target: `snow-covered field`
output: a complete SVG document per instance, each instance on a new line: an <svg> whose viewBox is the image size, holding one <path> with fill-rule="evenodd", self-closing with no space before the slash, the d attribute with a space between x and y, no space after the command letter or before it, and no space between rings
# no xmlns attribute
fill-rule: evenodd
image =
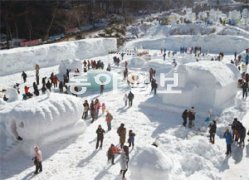
<svg viewBox="0 0 249 180"><path fill-rule="evenodd" d="M41 52L33 49L49 49L48 57L52 58L41 64L40 77L49 76L53 71L56 75L65 70L59 62L69 59L81 59L90 58L103 61L105 65L111 63L112 71L116 73L118 81L117 92L106 91L101 96L98 89L91 89L78 97L58 93L58 89L52 88L52 93L42 95L24 101L21 94L17 97L10 92L13 97L12 102L5 102L0 99L0 153L0 179L77 179L81 180L122 179L119 174L120 168L120 155L115 156L115 165L108 164L106 153L111 144L119 145L119 138L117 134L117 128L124 122L127 132L132 129L135 133L135 148L130 150L130 158L127 179L132 180L149 180L153 179L162 180L170 179L175 180L189 179L193 180L202 179L212 179L245 180L249 179L248 167L249 163L249 145L246 138L245 148L232 144L232 155L227 157L225 153L226 145L223 133L236 116L249 130L249 99L243 100L241 90L237 88L237 81L240 72L229 62L234 56L226 54L222 62L210 61L214 54L209 54L198 57L198 63L194 54L179 54L167 56L165 62L159 48L177 50L182 46L188 47L198 45L203 46L205 50L211 50L211 46L216 46L220 42L221 49L213 48L215 53L223 50L231 55L234 51L242 52L248 44L248 38L234 36L234 39L229 36L220 38L214 37L212 43L208 36L202 40L196 39L200 44L190 44L196 38L192 37L183 42L181 38L171 37L172 42L169 46L166 39L152 40L140 39L127 43L126 47L146 48L138 51L149 53L143 56L125 55L118 68L113 63L112 58L121 54L106 54L110 51L116 49L116 40L100 40L96 42L92 40L84 40L84 47L75 42L69 43L70 48L66 51L64 46L60 48L61 44L46 45L39 47L13 50L2 52L2 56L11 63L1 69L0 84L0 90L10 88L16 83L20 83L21 88L25 85L31 86L35 79L34 65L41 62ZM140 82L138 87L130 88L122 78L124 67L124 61L128 62L129 73L138 75L143 80L148 79L148 73L150 66L157 70L156 78L159 82L160 73L164 73L169 78L174 71L179 73L179 86L182 94L165 95L159 94L154 96L150 91L150 84L147 88L146 83ZM112 130L108 132L104 112L95 122L90 123L91 119L81 120L83 100L90 101L97 98L105 103L108 111L113 115ZM43 172L34 177L34 169L32 149L38 143L43 153ZM195 106L196 114L195 127L191 129L183 127L181 114L185 108L189 108ZM204 121L211 111L211 120L217 119L217 130L215 144L209 143L208 130L209 122ZM96 130L99 124L105 129L103 148L95 151L96 139ZM132 107L124 107L123 95L131 90L135 93L134 103ZM20 73L23 69L28 75L27 83L23 83ZM22 69L26 57L28 66ZM16 136L21 136L24 140L16 141ZM157 148L151 145L155 140L158 144ZM24 58L19 62L15 61L20 57ZM86 48L86 52L81 52L81 48ZM158 90L166 90L161 85ZM174 68L173 59L178 65ZM54 56L56 61L50 64ZM8 71L4 68L12 66ZM232 39L239 44L233 44Z"/></svg>

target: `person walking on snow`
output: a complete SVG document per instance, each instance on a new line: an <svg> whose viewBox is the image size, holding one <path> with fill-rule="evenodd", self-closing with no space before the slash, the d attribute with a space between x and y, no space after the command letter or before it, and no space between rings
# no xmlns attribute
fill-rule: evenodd
<svg viewBox="0 0 249 180"><path fill-rule="evenodd" d="M193 106L189 111L188 113L189 123L189 128L192 128L194 126L195 114L196 114Z"/></svg>
<svg viewBox="0 0 249 180"><path fill-rule="evenodd" d="M215 137L217 126L216 127L216 122L217 121L213 120L213 123L209 125L210 130L209 128L210 140L210 141L213 145L215 142Z"/></svg>
<svg viewBox="0 0 249 180"><path fill-rule="evenodd" d="M128 95L129 105L131 107L133 103L134 95L131 91L130 91Z"/></svg>
<svg viewBox="0 0 249 180"><path fill-rule="evenodd" d="M86 120L88 116L89 106L88 102L86 99L85 102L83 104L83 110L84 108L83 113L83 119L85 119Z"/></svg>
<svg viewBox="0 0 249 180"><path fill-rule="evenodd" d="M111 122L113 118L113 117L109 111L107 111L106 118L106 119L108 130L109 132L111 129Z"/></svg>
<svg viewBox="0 0 249 180"><path fill-rule="evenodd" d="M125 175L128 169L129 155L129 150L128 146L124 146L123 149L123 151L119 154L121 155L120 159L120 163L121 167L120 174L122 175L122 179L125 180L125 178L126 180Z"/></svg>
<svg viewBox="0 0 249 180"><path fill-rule="evenodd" d="M102 129L101 125L99 125L96 131L97 135L97 136L96 151L98 148L100 144L100 148L102 149L103 141L104 137L104 133L105 133L104 129Z"/></svg>
<svg viewBox="0 0 249 180"><path fill-rule="evenodd" d="M36 170L35 168L35 170L34 174L38 174L38 172L42 172L42 153L38 146L35 146L34 149L35 157L33 158Z"/></svg>
<svg viewBox="0 0 249 180"><path fill-rule="evenodd" d="M246 99L247 98L248 88L248 83L247 82L243 82L242 89L243 95L243 99Z"/></svg>
<svg viewBox="0 0 249 180"><path fill-rule="evenodd" d="M106 110L106 106L105 103L102 103L101 108L102 112L102 116L104 114Z"/></svg>
<svg viewBox="0 0 249 180"><path fill-rule="evenodd" d="M99 99L96 99L94 104L95 114L95 118L98 119L99 113L99 112L101 105L99 101Z"/></svg>
<svg viewBox="0 0 249 180"><path fill-rule="evenodd" d="M227 128L223 136L226 140L227 150L226 151L226 155L228 155L232 153L231 149L231 145L233 141L232 138L232 136L228 128Z"/></svg>
<svg viewBox="0 0 249 180"><path fill-rule="evenodd" d="M108 150L107 154L108 160L109 163L110 159L113 166L115 163L114 162L115 154L118 154L120 150L120 149L112 144L111 145Z"/></svg>
<svg viewBox="0 0 249 180"><path fill-rule="evenodd" d="M126 128L125 128L123 123L122 122L120 126L117 131L117 132L120 138L119 139L121 149L122 148L126 140Z"/></svg>
<svg viewBox="0 0 249 180"><path fill-rule="evenodd" d="M23 70L22 75L22 76L24 83L26 83L27 75Z"/></svg>
<svg viewBox="0 0 249 180"><path fill-rule="evenodd" d="M129 137L128 139L129 147L133 146L131 147L134 148L134 147L135 133L131 130L129 130Z"/></svg>
<svg viewBox="0 0 249 180"><path fill-rule="evenodd" d="M183 126L186 127L188 115L188 111L186 108L182 114L183 122Z"/></svg>
<svg viewBox="0 0 249 180"><path fill-rule="evenodd" d="M92 120L91 123L93 123L96 117L95 113L96 115L96 112L94 103L93 99L90 104L90 112Z"/></svg>
<svg viewBox="0 0 249 180"><path fill-rule="evenodd" d="M60 93L63 93L63 88L64 86L62 81L59 82L59 87Z"/></svg>
<svg viewBox="0 0 249 180"><path fill-rule="evenodd" d="M155 79L152 79L151 84L151 93L154 89L154 95L156 95L157 90L157 86L158 86Z"/></svg>

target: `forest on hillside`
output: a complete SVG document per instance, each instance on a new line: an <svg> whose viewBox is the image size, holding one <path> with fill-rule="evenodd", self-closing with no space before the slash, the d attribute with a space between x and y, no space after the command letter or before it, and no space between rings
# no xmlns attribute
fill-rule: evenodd
<svg viewBox="0 0 249 180"><path fill-rule="evenodd" d="M175 7L181 7L185 5L191 6L193 0L158 0L154 1L150 0L78 0L42 0L25 1L12 0L8 1L0 1L1 9L1 33L6 34L9 39L15 38L32 39L40 38L45 39L51 35L63 33L69 29L85 25L98 23L99 20L103 18L107 18L114 14L124 17L130 17L141 13L156 12L164 10L168 10Z"/></svg>

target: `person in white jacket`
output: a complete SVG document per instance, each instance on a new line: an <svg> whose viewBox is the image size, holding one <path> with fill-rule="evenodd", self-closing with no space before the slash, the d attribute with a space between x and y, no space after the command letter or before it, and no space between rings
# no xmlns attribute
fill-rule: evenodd
<svg viewBox="0 0 249 180"><path fill-rule="evenodd" d="M129 155L129 147L127 146L123 146L123 151L119 154L121 155L120 159L120 163L121 167L120 174L122 174L122 179L124 180L125 178L126 180L125 175L128 169Z"/></svg>

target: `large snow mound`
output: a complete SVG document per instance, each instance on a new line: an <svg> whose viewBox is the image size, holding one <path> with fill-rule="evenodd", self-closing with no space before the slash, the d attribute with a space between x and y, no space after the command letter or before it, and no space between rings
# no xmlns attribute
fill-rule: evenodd
<svg viewBox="0 0 249 180"><path fill-rule="evenodd" d="M128 42L125 46L125 48L132 49L130 48L135 48L156 49L165 48L171 50L177 50L177 51L182 47L188 47L201 46L204 51L212 53L216 53L223 52L228 54L232 54L235 52L240 52L247 48L248 48L249 40L243 37L237 36L225 35L227 36L217 35L204 35L206 36L197 35L193 36L189 35L184 35L180 36L173 36L163 37L156 39L147 38L141 39L136 40Z"/></svg>
<svg viewBox="0 0 249 180"><path fill-rule="evenodd" d="M182 109L194 106L197 108L199 112L206 112L210 109L214 109L218 112L225 108L233 103L232 101L236 95L237 91L237 81L240 76L238 69L234 65L226 64L221 62L211 61L201 61L203 62L186 63L188 64L176 66L177 68L169 72L165 77L170 78L176 77L174 80L175 86L174 90L178 90L182 92L178 93L161 93L163 101L171 110L182 111ZM161 89L166 90L165 86ZM203 109L198 109L200 107Z"/></svg>
<svg viewBox="0 0 249 180"><path fill-rule="evenodd" d="M34 69L35 65L39 63L40 67L47 67L60 64L61 60L72 59L83 59L90 58L98 56L105 55L109 52L117 49L117 43L116 39L112 38L95 38L91 39L87 39L75 41L55 43L53 44L49 44L32 47L26 47L18 48L7 50L0 50L0 75L7 75L23 71L30 70Z"/></svg>
<svg viewBox="0 0 249 180"><path fill-rule="evenodd" d="M1 105L0 110L0 127L1 131L0 148L1 156L6 158L11 151L22 151L27 154L32 153L32 148L35 144L44 145L50 144L56 141L60 141L79 134L83 133L85 128L85 124L81 117L82 117L83 109L81 100L73 96L68 95L56 94L52 93L49 97L46 95L35 97L25 101L18 101L11 103ZM17 141L16 138L19 136L24 139L21 141Z"/></svg>
<svg viewBox="0 0 249 180"><path fill-rule="evenodd" d="M165 180L169 179L169 175L173 167L173 162L171 158L167 156L165 156L161 150L152 146L148 147L146 147L138 153L133 157L130 164L131 174L131 179L138 179L149 180L154 179L161 180Z"/></svg>

